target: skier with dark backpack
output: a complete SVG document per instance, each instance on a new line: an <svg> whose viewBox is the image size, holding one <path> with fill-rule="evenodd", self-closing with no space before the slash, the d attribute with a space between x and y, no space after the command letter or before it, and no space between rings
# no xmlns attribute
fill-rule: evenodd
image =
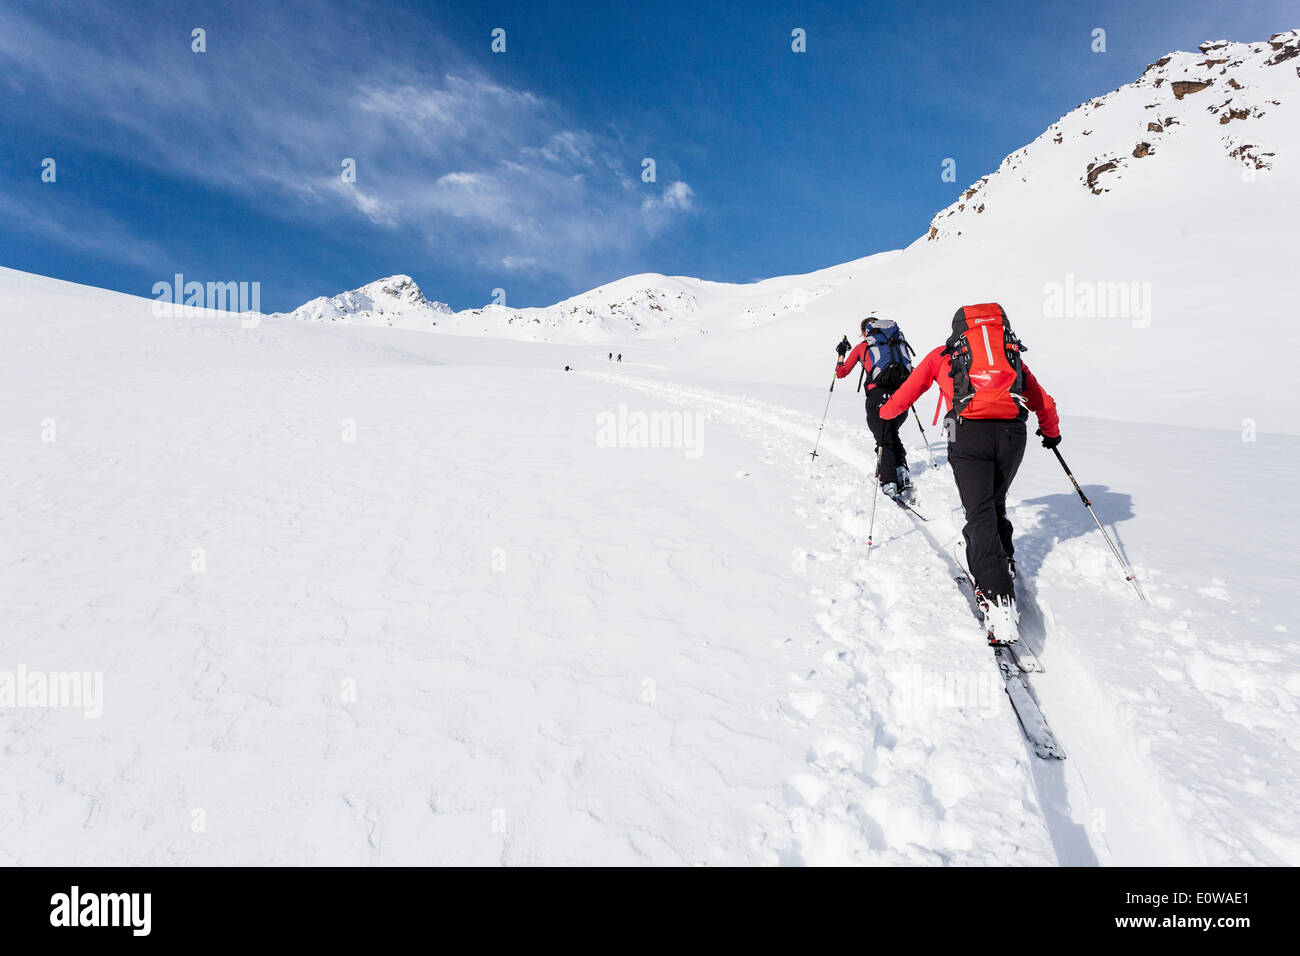
<svg viewBox="0 0 1300 956"><path fill-rule="evenodd" d="M878 450L878 478L882 491L891 497L911 502L915 498L905 451L898 434L902 421L890 421L881 417L880 408L896 389L906 381L912 369L911 357L915 354L894 320L869 317L862 320L860 327L863 341L850 351L847 336L836 349L841 359L836 367L836 378L845 378L859 362L862 369L859 381L859 390L866 383L866 418Z"/></svg>
<svg viewBox="0 0 1300 956"><path fill-rule="evenodd" d="M966 517L964 532L967 559L991 645L1018 642L1018 613L1015 602L1012 526L1006 515L1006 496L1024 455L1028 412L1035 411L1044 448L1055 448L1061 441L1055 401L1040 385L1021 358L1026 348L1016 337L1000 304L989 303L959 308L953 318L952 332L946 343L930 352L880 409L881 418L899 420L936 380L948 407L944 427L948 442L948 455Z"/></svg>

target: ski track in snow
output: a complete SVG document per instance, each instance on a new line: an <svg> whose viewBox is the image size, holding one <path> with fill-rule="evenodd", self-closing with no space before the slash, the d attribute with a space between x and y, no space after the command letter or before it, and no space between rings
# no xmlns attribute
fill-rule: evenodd
<svg viewBox="0 0 1300 956"><path fill-rule="evenodd" d="M808 458L818 432L816 418L758 400L633 376L587 373L695 409L745 431L805 474L806 498L796 506L824 542L808 556L822 586L812 591L823 608L816 621L827 644L819 686L836 681L837 692L817 691L818 708L807 715L813 739L807 773L791 782L791 836L806 863L853 859L855 841L882 837L893 848L908 839L904 832L878 830L876 820L902 811L934 862L972 862L970 840L1024 818L1015 863L1041 851L1029 834L1039 824L1048 830L1056 861L1065 865L1111 864L1294 863L1294 841L1257 823L1237 823L1216 779L1201 793L1188 784L1187 741L1169 731L1159 755L1138 735L1133 711L1145 703L1161 716L1169 710L1165 700L1115 700L1123 686L1106 686L1072 647L1071 632L1037 596L1040 580L1074 610L1118 603L1124 622L1147 639L1190 645L1185 618L1169 619L1170 599L1150 583L1158 609L1140 608L1097 534L1063 543L1044 536L1037 513L1012 506L1018 534L1024 640L1045 662L1047 672L1030 677L1031 688L1070 758L1064 762L1038 760L1026 748L966 599L950 582L957 566L951 555L960 545L961 507L940 450L938 472L914 447L908 450L924 525L883 499L877 505L876 544L869 561L864 554L874 462L860 431L827 421L815 465ZM1190 726L1213 728L1193 735L1193 765L1214 773L1213 753L1252 722L1226 708L1220 719L1203 712L1188 714ZM924 702L920 721L904 685L910 673L926 688L942 683L963 698ZM973 814L961 797L987 788L984 814ZM1198 694L1180 697L1180 705L1208 712L1212 700ZM1187 671L1214 672L1202 655L1192 655ZM1253 718L1283 726L1269 707L1259 706ZM1257 780L1242 781L1242 798L1260 797ZM970 700L988 701L988 710L973 721ZM1271 690L1285 697L1280 680Z"/></svg>
<svg viewBox="0 0 1300 956"><path fill-rule="evenodd" d="M589 373L675 403L701 409L750 435L803 475L802 498L793 505L818 541L806 558L818 611L817 671L798 677L802 689L790 692L791 707L806 720L810 741L807 770L786 783L790 807L774 815L787 817L792 861L821 864L851 862L960 864L1098 862L1080 828L1058 804L1068 764L1036 767L1007 700L998 671L945 561L934 559L933 547L910 516L883 499L877 506L875 549L865 554L874 460L831 422L822 436L823 457L808 465L817 427L792 421L786 409L694 388L599 373ZM926 504L936 482L916 470ZM799 706L811 697L817 706Z"/></svg>

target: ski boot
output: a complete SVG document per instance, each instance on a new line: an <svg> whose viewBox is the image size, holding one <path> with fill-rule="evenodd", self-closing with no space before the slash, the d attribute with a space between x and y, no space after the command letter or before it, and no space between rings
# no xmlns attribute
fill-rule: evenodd
<svg viewBox="0 0 1300 956"><path fill-rule="evenodd" d="M908 469L902 465L896 468L897 485L899 497L909 504L915 504L915 490Z"/></svg>
<svg viewBox="0 0 1300 956"><path fill-rule="evenodd" d="M894 482L890 482L881 485L881 491L889 497L897 499L899 496L898 486Z"/></svg>
<svg viewBox="0 0 1300 956"><path fill-rule="evenodd" d="M980 606L983 611L989 646L1009 645L1019 642L1018 623L1018 611L1013 597L1001 596L989 599L979 595Z"/></svg>

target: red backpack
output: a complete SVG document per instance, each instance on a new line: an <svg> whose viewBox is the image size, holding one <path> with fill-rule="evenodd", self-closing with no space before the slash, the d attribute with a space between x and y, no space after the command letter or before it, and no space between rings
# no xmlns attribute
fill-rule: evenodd
<svg viewBox="0 0 1300 956"><path fill-rule="evenodd" d="M953 410L958 416L968 419L1012 419L1028 417L1023 394L1023 377L1021 353L1026 350L1012 331L1003 308L995 302L959 308L954 316L952 334L946 343L944 353L950 357L953 383Z"/></svg>

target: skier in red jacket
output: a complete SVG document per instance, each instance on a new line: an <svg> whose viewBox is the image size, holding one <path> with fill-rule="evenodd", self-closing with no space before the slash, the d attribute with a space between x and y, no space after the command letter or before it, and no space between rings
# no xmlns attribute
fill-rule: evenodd
<svg viewBox="0 0 1300 956"><path fill-rule="evenodd" d="M866 384L865 410L868 425L878 450L878 478L881 489L887 495L910 502L913 498L913 488L905 449L899 437L900 421L884 420L878 412L893 391L904 381L911 370L910 348L895 321L869 316L859 324L863 340L849 352L847 336L838 348L840 360L835 373L838 379L845 378L860 362Z"/></svg>
<svg viewBox="0 0 1300 956"><path fill-rule="evenodd" d="M1006 496L1023 457L1027 439L1025 422L1031 409L1036 414L1043 447L1054 448L1061 440L1055 402L1019 358L1023 347L1011 331L1001 306L994 303L960 308L954 317L953 334L945 344L929 353L880 409L882 419L901 417L937 381L949 411L945 417L948 455L966 517L964 533L968 566L975 581L977 598L984 612L990 643L1013 643L1018 640L1018 613L1015 606L1012 526L1006 515Z"/></svg>

